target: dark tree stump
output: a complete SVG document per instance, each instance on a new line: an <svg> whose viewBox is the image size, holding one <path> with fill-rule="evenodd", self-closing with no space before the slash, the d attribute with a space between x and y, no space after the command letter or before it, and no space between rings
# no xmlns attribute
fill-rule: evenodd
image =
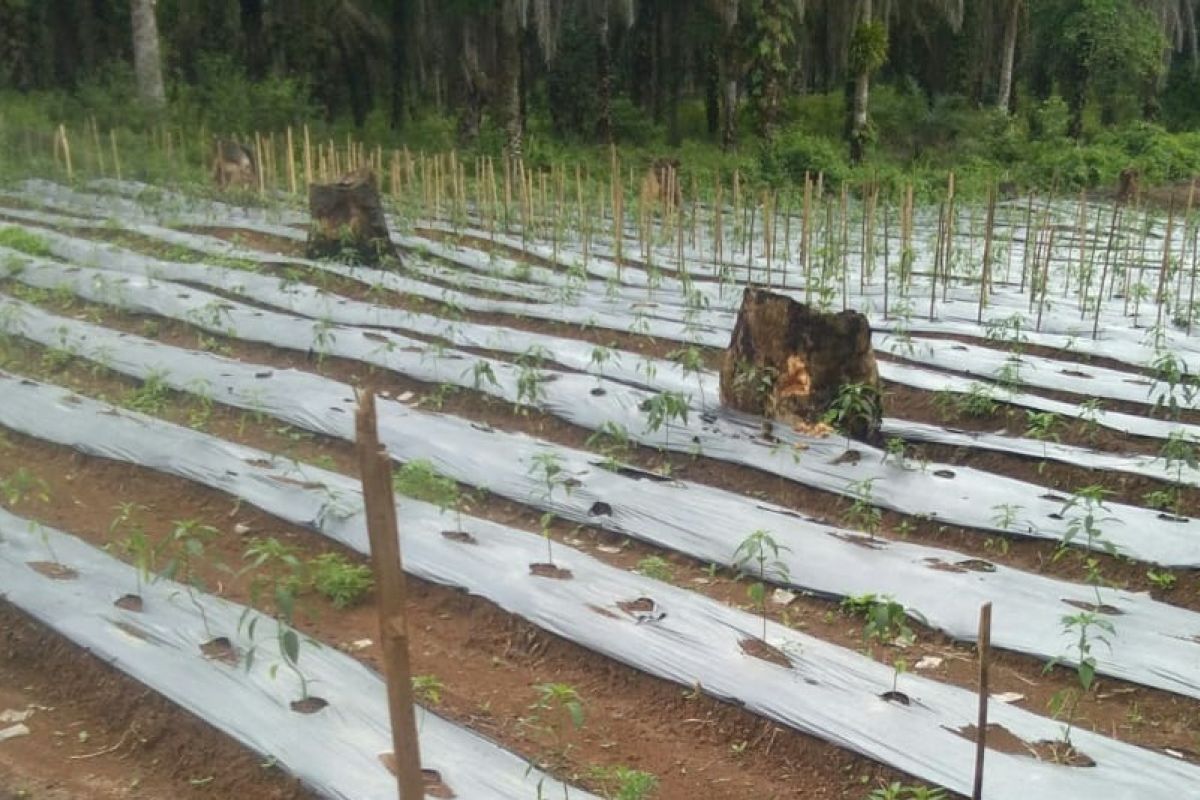
<svg viewBox="0 0 1200 800"><path fill-rule="evenodd" d="M1126 203L1137 198L1140 191L1140 171L1132 167L1127 167L1121 171L1116 195L1117 202L1122 203Z"/></svg>
<svg viewBox="0 0 1200 800"><path fill-rule="evenodd" d="M840 421L844 434L866 441L877 439L882 415L880 385L868 319L857 311L827 313L767 290L747 288L720 372L721 403L731 408L776 419L806 431L818 424L836 400L843 386L854 384L866 387L871 400L869 409L861 409Z"/></svg>
<svg viewBox="0 0 1200 800"><path fill-rule="evenodd" d="M312 184L309 189L309 196L311 220L306 254L311 258L341 257L348 252L353 253L364 264L379 265L387 259L394 265L400 265L400 258L390 239L374 174L368 169L346 175L333 184Z"/></svg>
<svg viewBox="0 0 1200 800"><path fill-rule="evenodd" d="M251 189L257 186L257 171L254 156L251 150L238 142L230 140L217 141L212 171L214 181L220 189L226 189L232 186L247 189Z"/></svg>

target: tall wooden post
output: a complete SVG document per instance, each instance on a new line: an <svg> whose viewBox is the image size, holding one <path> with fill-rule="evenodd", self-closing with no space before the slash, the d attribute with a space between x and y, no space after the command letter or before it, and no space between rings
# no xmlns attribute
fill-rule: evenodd
<svg viewBox="0 0 1200 800"><path fill-rule="evenodd" d="M374 393L369 390L359 390L356 420L356 446L361 472L373 569L377 588L380 640L386 677L394 756L401 800L422 800L424 794L409 664L405 577L403 572L389 459L378 439Z"/></svg>
<svg viewBox="0 0 1200 800"><path fill-rule="evenodd" d="M981 606L979 624L978 643L979 665L979 693L974 780L972 796L972 800L982 800L983 770L986 743L989 693L988 684L989 680L990 636L992 603L988 602Z"/></svg>

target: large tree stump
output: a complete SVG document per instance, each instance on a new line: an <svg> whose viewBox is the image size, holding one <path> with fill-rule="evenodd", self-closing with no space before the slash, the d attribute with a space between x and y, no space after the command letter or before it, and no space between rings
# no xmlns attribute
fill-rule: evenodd
<svg viewBox="0 0 1200 800"><path fill-rule="evenodd" d="M213 179L219 188L226 189L232 186L245 189L251 189L257 186L257 171L253 153L245 146L233 140L221 140L216 142L216 150L212 169Z"/></svg>
<svg viewBox="0 0 1200 800"><path fill-rule="evenodd" d="M1140 171L1133 167L1127 167L1120 172L1116 197L1118 203L1127 203L1132 200L1136 200L1140 192Z"/></svg>
<svg viewBox="0 0 1200 800"><path fill-rule="evenodd" d="M374 174L368 169L348 174L332 184L312 184L309 189L309 197L311 220L306 254L311 258L342 257L351 252L364 264L379 265L387 259L394 265L400 265L400 258L390 238Z"/></svg>
<svg viewBox="0 0 1200 800"><path fill-rule="evenodd" d="M829 314L767 290L747 288L720 372L721 403L731 408L770 417L807 431L818 425L842 394L843 387L854 386L859 397L867 402L851 403L852 411L839 419L839 427L846 435L869 442L877 437L882 415L879 377L871 340L871 328L865 316L852 310Z"/></svg>

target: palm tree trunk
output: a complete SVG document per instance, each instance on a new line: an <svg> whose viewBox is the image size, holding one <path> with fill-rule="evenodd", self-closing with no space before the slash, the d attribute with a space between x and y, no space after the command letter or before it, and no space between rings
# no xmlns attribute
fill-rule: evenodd
<svg viewBox="0 0 1200 800"><path fill-rule="evenodd" d="M869 107L870 79L870 70L864 67L859 72L855 80L853 99L852 127L850 141L851 161L858 164L863 159L869 119L868 113ZM861 25L869 25L873 19L873 5L872 0L863 0L862 7Z"/></svg>
<svg viewBox="0 0 1200 800"><path fill-rule="evenodd" d="M131 8L133 43L135 69L139 98L148 107L157 109L165 106L165 96L159 47L159 38L155 13L155 0L131 0Z"/></svg>
<svg viewBox="0 0 1200 800"><path fill-rule="evenodd" d="M612 119L612 63L609 39L609 15L606 0L601 7L597 28L597 111L596 136L602 143L613 143Z"/></svg>
<svg viewBox="0 0 1200 800"><path fill-rule="evenodd" d="M728 149L736 145L736 125L738 90L738 75L736 70L734 32L737 23L739 10L739 0L724 0L722 7L723 41L719 60L720 66L721 116L721 141L724 148Z"/></svg>
<svg viewBox="0 0 1200 800"><path fill-rule="evenodd" d="M499 86L498 99L505 132L505 155L511 160L520 160L523 148L523 123L521 109L521 78L523 51L521 43L518 0L501 0L497 32L497 57L499 64Z"/></svg>
<svg viewBox="0 0 1200 800"><path fill-rule="evenodd" d="M1016 42L1020 18L1021 0L1010 0L1009 14L1005 29L997 104L998 109L1007 113L1011 101Z"/></svg>
<svg viewBox="0 0 1200 800"><path fill-rule="evenodd" d="M407 49L408 35L408 0L392 0L391 31L391 128L396 129L402 127L407 115L407 100L406 93L408 88L409 62Z"/></svg>

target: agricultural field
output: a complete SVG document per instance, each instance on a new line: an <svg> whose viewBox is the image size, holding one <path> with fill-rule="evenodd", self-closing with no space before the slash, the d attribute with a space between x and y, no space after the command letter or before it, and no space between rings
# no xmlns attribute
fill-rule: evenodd
<svg viewBox="0 0 1200 800"><path fill-rule="evenodd" d="M749 189L737 173L650 190L614 149L605 175L355 147L294 145L291 131L272 140L259 186L218 196L210 188L98 177L65 160L57 174L0 185L0 707L0 773L28 796L394 797L388 722L354 434L356 389L377 392L380 436L393 460L423 763L430 796L469 798L947 798L969 796L974 782L980 605L991 602L990 703L984 797L1192 798L1200 785L1200 406L1196 219L1192 203L1054 195L956 197L952 177L935 199L809 178L789 195ZM858 395L846 390L820 430L805 432L722 407L717 375L746 286L768 288L822 308L867 314L885 392L878 447L839 432ZM305 258L309 218L298 187L367 163L377 172L399 262ZM741 386L769 393L774 375L739 371Z"/></svg>

